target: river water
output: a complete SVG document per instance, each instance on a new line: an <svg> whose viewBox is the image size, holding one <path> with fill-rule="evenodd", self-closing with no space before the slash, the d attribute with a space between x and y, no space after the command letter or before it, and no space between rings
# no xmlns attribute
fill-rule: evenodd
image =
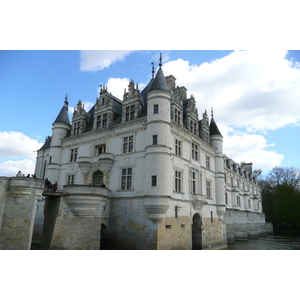
<svg viewBox="0 0 300 300"><path fill-rule="evenodd" d="M237 241L236 240L234 244L228 244L228 246L227 250L300 250L300 236L277 235L268 235L264 237L260 237L256 239L249 239L246 241Z"/></svg>

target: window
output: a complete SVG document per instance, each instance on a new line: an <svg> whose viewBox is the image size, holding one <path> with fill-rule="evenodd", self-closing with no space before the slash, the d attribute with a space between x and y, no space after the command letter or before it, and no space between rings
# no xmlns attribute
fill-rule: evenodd
<svg viewBox="0 0 300 300"><path fill-rule="evenodd" d="M97 128L101 128L101 115L99 116L97 116L96 127Z"/></svg>
<svg viewBox="0 0 300 300"><path fill-rule="evenodd" d="M96 127L97 129L102 128L107 126L108 119L108 115L107 113L102 115L97 116L96 121Z"/></svg>
<svg viewBox="0 0 300 300"><path fill-rule="evenodd" d="M151 176L151 186L157 186L157 176L155 175L156 176Z"/></svg>
<svg viewBox="0 0 300 300"><path fill-rule="evenodd" d="M76 122L78 123L74 123L74 135L78 135L80 130L80 122Z"/></svg>
<svg viewBox="0 0 300 300"><path fill-rule="evenodd" d="M151 136L153 137L153 143L151 144L156 145L157 145L158 140L158 136L156 135Z"/></svg>
<svg viewBox="0 0 300 300"><path fill-rule="evenodd" d="M249 198L248 201L248 207L251 208L251 203Z"/></svg>
<svg viewBox="0 0 300 300"><path fill-rule="evenodd" d="M103 114L102 127L106 127L107 125L107 114Z"/></svg>
<svg viewBox="0 0 300 300"><path fill-rule="evenodd" d="M102 185L103 183L103 176L104 178L103 172L99 170L99 171L94 172L93 175L93 179L92 177L93 183L93 185Z"/></svg>
<svg viewBox="0 0 300 300"><path fill-rule="evenodd" d="M210 169L210 157L208 156L206 156L206 168L209 169Z"/></svg>
<svg viewBox="0 0 300 300"><path fill-rule="evenodd" d="M241 206L240 197L241 196L237 196L237 206L241 207L239 206Z"/></svg>
<svg viewBox="0 0 300 300"><path fill-rule="evenodd" d="M191 192L192 194L196 194L196 172L192 171L191 174Z"/></svg>
<svg viewBox="0 0 300 300"><path fill-rule="evenodd" d="M175 171L175 192L181 192L181 185L182 173L179 171Z"/></svg>
<svg viewBox="0 0 300 300"><path fill-rule="evenodd" d="M126 107L125 121L127 122L134 119L134 115L135 107L133 104L132 106Z"/></svg>
<svg viewBox="0 0 300 300"><path fill-rule="evenodd" d="M211 198L211 182L210 181L206 181L206 196L207 198Z"/></svg>
<svg viewBox="0 0 300 300"><path fill-rule="evenodd" d="M70 162L74 162L77 161L78 148L73 148L75 149L71 149Z"/></svg>
<svg viewBox="0 0 300 300"><path fill-rule="evenodd" d="M181 141L177 140L175 140L175 154L179 156L181 156Z"/></svg>
<svg viewBox="0 0 300 300"><path fill-rule="evenodd" d="M176 123L180 124L181 120L181 114L180 110L179 110L175 108L175 116L174 114L175 118L174 119Z"/></svg>
<svg viewBox="0 0 300 300"><path fill-rule="evenodd" d="M68 175L67 180L67 185L73 185L74 184L75 176L76 175Z"/></svg>
<svg viewBox="0 0 300 300"><path fill-rule="evenodd" d="M193 121L190 121L190 131L196 135L197 133L197 123Z"/></svg>
<svg viewBox="0 0 300 300"><path fill-rule="evenodd" d="M100 146L99 146L97 151L98 153L97 152L98 156L103 153L106 153L106 145L102 145Z"/></svg>
<svg viewBox="0 0 300 300"><path fill-rule="evenodd" d="M211 216L211 222L213 222L213 212L212 211L210 212Z"/></svg>
<svg viewBox="0 0 300 300"><path fill-rule="evenodd" d="M192 144L192 159L197 160L198 160L198 145L193 143Z"/></svg>
<svg viewBox="0 0 300 300"><path fill-rule="evenodd" d="M158 114L159 112L159 108L158 104L155 104L153 107L154 110L153 111L154 114Z"/></svg>
<svg viewBox="0 0 300 300"><path fill-rule="evenodd" d="M229 194L225 193L225 203L228 204L228 195Z"/></svg>
<svg viewBox="0 0 300 300"><path fill-rule="evenodd" d="M133 136L129 136L131 137L125 137L123 141L123 153L128 153L133 151Z"/></svg>
<svg viewBox="0 0 300 300"><path fill-rule="evenodd" d="M131 189L132 187L132 168L127 168L129 169L122 169L121 187L122 190Z"/></svg>

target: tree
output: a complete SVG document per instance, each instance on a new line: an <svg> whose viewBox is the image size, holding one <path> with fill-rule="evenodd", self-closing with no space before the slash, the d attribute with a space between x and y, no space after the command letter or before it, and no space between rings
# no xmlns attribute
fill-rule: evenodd
<svg viewBox="0 0 300 300"><path fill-rule="evenodd" d="M300 224L300 175L299 168L292 167L288 168L280 167L274 167L267 176L265 180L260 180L259 183L262 188L262 196L263 208L267 219L275 224L286 224L295 225Z"/></svg>

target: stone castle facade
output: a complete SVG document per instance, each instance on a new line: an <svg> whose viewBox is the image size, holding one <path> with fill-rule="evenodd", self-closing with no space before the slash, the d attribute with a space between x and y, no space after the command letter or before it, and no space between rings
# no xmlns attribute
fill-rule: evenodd
<svg viewBox="0 0 300 300"><path fill-rule="evenodd" d="M210 121L206 110L199 119L194 96L187 97L187 88L177 86L175 77L171 75L165 77L160 63L159 70L149 83L141 92L131 80L122 100L111 94L106 87L101 87L99 96L90 111L85 110L80 100L74 111L71 123L68 116L68 97L52 126L52 136L47 138L44 145L38 152L35 172L37 178L49 180L53 183L57 182L57 191L47 188L37 202L40 208L35 216L33 238L40 241L41 249L222 249L235 240L251 238L266 234L270 230L266 225L261 200L261 191L252 172L252 163L239 165L223 153L223 138L212 115Z"/></svg>

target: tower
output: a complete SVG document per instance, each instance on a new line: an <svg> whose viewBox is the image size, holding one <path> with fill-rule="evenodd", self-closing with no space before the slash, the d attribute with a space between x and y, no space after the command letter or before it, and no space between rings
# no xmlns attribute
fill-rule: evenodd
<svg viewBox="0 0 300 300"><path fill-rule="evenodd" d="M209 128L210 134L210 141L212 145L216 148L215 157L215 179L216 193L216 197L217 211L219 219L222 220L224 215L226 211L225 196L224 186L225 186L224 174L224 170L223 147L223 138L213 117L213 111L212 111L210 124Z"/></svg>
<svg viewBox="0 0 300 300"><path fill-rule="evenodd" d="M60 112L52 125L52 135L50 147L50 154L49 163L47 169L47 176L50 181L54 183L56 181L58 182L59 178L60 166L62 154L62 139L66 137L71 128L68 113L68 96L66 93L64 104Z"/></svg>
<svg viewBox="0 0 300 300"><path fill-rule="evenodd" d="M158 221L163 220L170 205L170 195L172 191L172 172L170 156L171 154L171 145L170 136L171 116L170 107L171 95L161 67L161 61L159 69L151 85L147 94L147 138L148 144L146 147L146 162L145 197L145 207L148 213L149 218L153 221Z"/></svg>

